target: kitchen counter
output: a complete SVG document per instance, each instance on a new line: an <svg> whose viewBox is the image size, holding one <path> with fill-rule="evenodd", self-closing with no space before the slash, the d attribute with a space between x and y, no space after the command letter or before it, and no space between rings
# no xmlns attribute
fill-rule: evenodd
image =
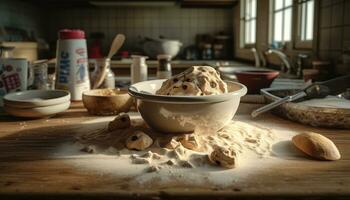
<svg viewBox="0 0 350 200"><path fill-rule="evenodd" d="M171 60L171 65L173 74L175 74L179 73L192 66L198 66L202 65L211 66L225 65L226 66L249 66L249 64L247 64L231 60L173 60L172 62ZM130 76L130 67L132 63L132 59L124 59L120 60L112 60L111 63L111 68L116 75L119 76ZM155 76L157 69L158 65L158 61L156 60L146 60L146 63L148 67L148 74L154 75ZM53 73L55 68L55 64L56 63L52 62L48 65L49 67L49 73ZM93 70L93 65L90 64L89 69L90 67L90 71Z"/></svg>
<svg viewBox="0 0 350 200"><path fill-rule="evenodd" d="M228 60L172 60L171 62L172 68L187 68L191 66L210 65L208 66L228 65L233 66L235 65L240 66L244 65L242 66L248 65L236 61ZM122 60L112 60L111 63L112 68L130 68L131 63L132 65L132 60L130 59L124 59ZM147 60L146 63L147 64L149 68L157 68L158 66L158 61L156 60Z"/></svg>
<svg viewBox="0 0 350 200"><path fill-rule="evenodd" d="M279 198L291 199L320 197L316 199L350 199L350 130L336 130L316 128L302 125L279 118L270 114L265 115L254 122L265 126L278 123L280 130L313 131L323 134L333 140L342 154L342 160L331 162L316 161L308 159L290 159L282 157L279 164L252 174L249 178L235 182L230 189L196 187L196 188L164 186L150 189L134 188L125 186L126 179L117 179L109 175L88 172L67 164L64 158L53 158L49 156L60 144L72 140L75 133L87 125L82 125L83 122L98 118L87 114L81 103L72 103L71 109L52 118L45 119L27 120L10 117L3 113L0 116L0 199L14 199L16 198L27 199L34 197L56 199L110 199L118 197L124 199L144 198L153 199L215 199L219 196L223 198L248 199L266 199ZM241 104L234 120L251 121L249 114L252 109L261 105L247 104ZM257 170L261 166L254 166Z"/></svg>

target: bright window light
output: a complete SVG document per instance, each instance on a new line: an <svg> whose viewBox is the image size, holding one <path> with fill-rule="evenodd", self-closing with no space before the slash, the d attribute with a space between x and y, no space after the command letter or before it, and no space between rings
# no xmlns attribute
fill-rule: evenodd
<svg viewBox="0 0 350 200"><path fill-rule="evenodd" d="M257 0L241 0L241 14L240 19L241 33L241 37L242 46L248 45L251 44L255 44L256 40L256 26L257 6Z"/></svg>
<svg viewBox="0 0 350 200"><path fill-rule="evenodd" d="M299 21L299 33L301 41L311 41L313 38L314 15L314 0L299 0L299 14L300 12Z"/></svg>
<svg viewBox="0 0 350 200"><path fill-rule="evenodd" d="M292 23L292 12L293 0L271 0L272 6L272 27L273 25L272 38L273 42L286 42L291 41Z"/></svg>

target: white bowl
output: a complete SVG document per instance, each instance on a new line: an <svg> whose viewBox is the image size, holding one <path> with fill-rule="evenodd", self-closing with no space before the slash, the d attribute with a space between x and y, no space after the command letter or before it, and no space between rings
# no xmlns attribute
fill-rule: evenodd
<svg viewBox="0 0 350 200"><path fill-rule="evenodd" d="M29 108L23 108L15 107L8 105L4 104L4 109L8 114L19 117L34 118L38 118L49 117L61 112L62 112L68 109L70 105L70 101L67 101L62 103L54 105L37 107Z"/></svg>
<svg viewBox="0 0 350 200"><path fill-rule="evenodd" d="M155 130L165 133L177 134L180 133L187 133L195 131L204 131L208 133L214 133L223 127L232 119L236 112L239 105L240 99L243 96L247 93L247 88L243 85L239 83L227 81L228 87L228 93L218 95L200 96L175 96L155 95L156 90L160 88L165 79L159 80L146 81L134 84L129 89L129 94L136 98L138 110L145 121L149 126Z"/></svg>
<svg viewBox="0 0 350 200"><path fill-rule="evenodd" d="M70 94L68 91L60 90L29 90L27 91L23 91L14 93L10 93L4 96L3 101L4 99L4 105L20 108L32 108L46 106L55 105L65 103L70 100Z"/></svg>

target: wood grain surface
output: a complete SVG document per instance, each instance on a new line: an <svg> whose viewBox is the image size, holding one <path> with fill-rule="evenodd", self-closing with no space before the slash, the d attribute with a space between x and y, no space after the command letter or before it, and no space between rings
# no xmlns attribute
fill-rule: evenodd
<svg viewBox="0 0 350 200"><path fill-rule="evenodd" d="M30 198L69 199L113 199L117 198L124 199L191 199L195 198L202 199L231 199L308 199L312 198L321 199L350 199L350 130L319 129L298 124L268 114L256 120L256 122L278 124L280 128L301 131L313 131L323 134L332 140L338 147L342 155L342 159L334 162L321 162L308 159L290 160L284 164L261 170L248 180L238 181L232 188L224 189L215 187L209 188L205 186L192 188L167 185L147 189L130 187L127 183L129 179L117 179L111 176L85 172L65 163L63 159L48 156L59 145L72 139L74 134L81 129L83 121L95 119L95 115L90 117L80 103L73 103L69 110L52 118L31 120L14 118L4 114L0 114L0 199L26 199ZM249 120L248 114L255 105L242 103L235 118Z"/></svg>

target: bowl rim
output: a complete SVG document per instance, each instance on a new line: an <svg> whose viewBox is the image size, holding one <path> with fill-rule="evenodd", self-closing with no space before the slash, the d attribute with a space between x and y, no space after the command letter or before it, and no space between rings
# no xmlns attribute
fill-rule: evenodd
<svg viewBox="0 0 350 200"><path fill-rule="evenodd" d="M21 91L7 94L3 97L4 105L8 105L13 107L22 108L26 108L41 107L55 105L63 103L70 101L70 96L71 98L70 92L69 92L65 90L27 90L25 91ZM22 100L15 98L19 96L31 94L32 98L40 95L45 93L52 94L58 94L58 97L54 98L51 98L43 100L34 100L24 99Z"/></svg>
<svg viewBox="0 0 350 200"><path fill-rule="evenodd" d="M269 75L267 74L279 75L280 72L275 70L238 70L234 72L234 74L243 75Z"/></svg>
<svg viewBox="0 0 350 200"><path fill-rule="evenodd" d="M106 88L103 88L99 89L95 89L84 91L82 94L83 98L84 96L87 97L104 98L113 98L122 96L129 95L128 93L128 89L122 88L113 88L113 90L119 90L117 91L122 93L119 94L119 93L116 95L102 95L88 94L91 92L103 90L107 89Z"/></svg>
<svg viewBox="0 0 350 200"><path fill-rule="evenodd" d="M143 84L147 83L162 82L166 81L168 79L158 79L156 80L152 80L136 83L130 86L128 90L130 95L130 96L147 101L153 101L167 103L210 103L226 101L232 98L232 96L236 96L240 97L244 96L247 92L247 90L246 86L240 83L235 82L231 81L225 81L226 83L231 84L237 85L241 88L235 91L217 95L197 96L177 96L157 95L153 94L142 91L138 91L137 86Z"/></svg>

